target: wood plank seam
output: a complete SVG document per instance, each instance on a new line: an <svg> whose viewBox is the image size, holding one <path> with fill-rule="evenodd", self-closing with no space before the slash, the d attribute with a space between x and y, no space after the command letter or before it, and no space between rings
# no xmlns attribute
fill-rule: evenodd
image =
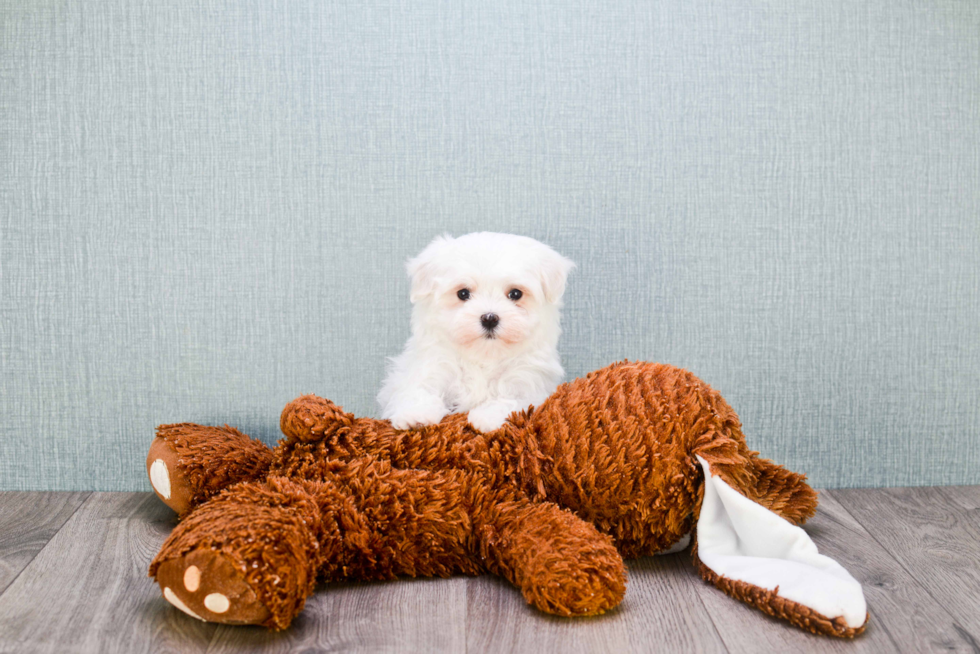
<svg viewBox="0 0 980 654"><path fill-rule="evenodd" d="M723 648L726 653L731 651L727 644L711 610L704 602L700 592L694 592L693 595L697 598L697 602L701 607L702 611L706 614L710 623L718 644ZM672 555L683 559L683 563L678 567L687 567L690 571L691 583L708 585L697 573L696 567L691 564L690 555L690 550L689 548L677 554Z"/></svg>
<svg viewBox="0 0 980 654"><path fill-rule="evenodd" d="M892 549L888 547L856 516L851 511L842 497L837 495L832 491L821 491L826 492L832 496L836 501L865 531L883 550L889 554L899 567L907 573L911 582L915 584L923 594L931 599L937 608L949 617L954 628L975 651L980 652L976 639L958 623L957 618L946 607L945 603L936 597L920 582L918 577ZM892 636L881 624L880 626L894 643ZM869 612L873 618L874 614L869 606ZM896 643L899 652L902 648Z"/></svg>
<svg viewBox="0 0 980 654"><path fill-rule="evenodd" d="M868 611L869 617L868 624L871 629L879 630L884 633L895 652L902 652L901 643L897 640L888 627L888 621L876 617L876 607L872 604L868 604ZM818 493L829 495L841 508L845 513L855 521L869 538L877 543L877 539L870 533L862 521L852 514L834 494L831 489L820 489ZM906 570L890 551L882 549L885 553L889 555L892 561L901 568ZM917 587L922 588L917 579L909 573L909 580ZM937 608L953 620L945 608L934 601Z"/></svg>
<svg viewBox="0 0 980 654"><path fill-rule="evenodd" d="M967 643L967 644L971 646L974 652L980 653L980 644L972 634L955 622L955 618L954 617L953 627Z"/></svg>
<svg viewBox="0 0 980 654"><path fill-rule="evenodd" d="M35 552L27 563L9 581L6 586L0 593L0 599L13 586L19 578L32 564L36 559L48 546L55 537L81 508L88 503L93 493L92 491L84 491L85 497L65 518L57 528L48 538L44 545Z"/></svg>

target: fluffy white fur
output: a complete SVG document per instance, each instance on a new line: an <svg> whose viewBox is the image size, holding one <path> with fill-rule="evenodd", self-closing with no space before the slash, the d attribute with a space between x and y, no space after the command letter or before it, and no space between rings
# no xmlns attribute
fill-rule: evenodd
<svg viewBox="0 0 980 654"><path fill-rule="evenodd" d="M383 416L397 428L438 423L447 413L468 412L469 423L483 432L499 428L511 413L543 402L556 388L564 374L557 351L561 303L567 276L575 264L540 242L524 236L484 232L457 237L439 236L406 265L411 278L412 334L402 354L390 360L389 373L378 396ZM491 330L483 317L493 313L499 321ZM457 294L465 289L470 295L464 302ZM520 291L520 299L514 300L514 290Z"/></svg>

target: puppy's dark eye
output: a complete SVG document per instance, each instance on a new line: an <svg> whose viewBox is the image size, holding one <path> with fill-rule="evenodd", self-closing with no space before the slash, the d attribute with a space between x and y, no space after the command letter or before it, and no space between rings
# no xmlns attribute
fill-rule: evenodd
<svg viewBox="0 0 980 654"><path fill-rule="evenodd" d="M470 297L470 293L469 289L464 289L457 291L457 297L462 301L467 301Z"/></svg>
<svg viewBox="0 0 980 654"><path fill-rule="evenodd" d="M507 297L511 300L516 302L523 296L523 292L516 288L515 289L511 289L508 293Z"/></svg>

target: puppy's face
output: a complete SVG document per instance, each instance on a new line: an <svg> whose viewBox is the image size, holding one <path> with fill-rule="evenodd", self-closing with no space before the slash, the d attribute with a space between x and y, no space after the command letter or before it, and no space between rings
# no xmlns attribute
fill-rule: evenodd
<svg viewBox="0 0 980 654"><path fill-rule="evenodd" d="M438 294L436 301L439 311L446 320L447 330L454 343L462 347L478 345L492 347L490 343L481 343L499 339L503 345L515 345L525 340L533 326L540 320L539 303L530 289L534 281L521 275L499 277L492 275L482 275L476 270L460 277L445 290Z"/></svg>
<svg viewBox="0 0 980 654"><path fill-rule="evenodd" d="M439 237L408 265L412 281L412 300L426 330L438 332L458 348L487 356L518 347L544 331L558 332L558 309L568 273L574 264L538 241L525 237L504 234L478 233L455 238Z"/></svg>

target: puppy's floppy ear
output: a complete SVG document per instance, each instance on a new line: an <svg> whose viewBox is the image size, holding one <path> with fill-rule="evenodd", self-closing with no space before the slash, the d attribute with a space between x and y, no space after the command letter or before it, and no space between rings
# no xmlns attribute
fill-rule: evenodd
<svg viewBox="0 0 980 654"><path fill-rule="evenodd" d="M540 272L542 289L546 299L550 303L557 303L564 294L567 276L577 265L569 259L548 248L547 252L543 258Z"/></svg>
<svg viewBox="0 0 980 654"><path fill-rule="evenodd" d="M450 235L446 234L437 237L417 256L409 260L406 265L407 272L411 279L410 300L413 304L424 297L434 293L439 269L436 262L439 257L452 243L454 239Z"/></svg>

